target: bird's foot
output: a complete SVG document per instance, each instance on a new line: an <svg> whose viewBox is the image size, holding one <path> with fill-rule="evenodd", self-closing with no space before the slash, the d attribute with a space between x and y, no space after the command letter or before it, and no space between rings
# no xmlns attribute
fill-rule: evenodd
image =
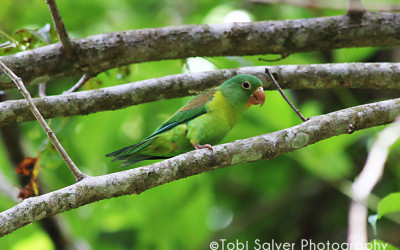
<svg viewBox="0 0 400 250"><path fill-rule="evenodd" d="M201 149L206 148L212 151L213 151L213 149L211 145L209 144L201 145L194 143L192 143L195 148L197 149Z"/></svg>

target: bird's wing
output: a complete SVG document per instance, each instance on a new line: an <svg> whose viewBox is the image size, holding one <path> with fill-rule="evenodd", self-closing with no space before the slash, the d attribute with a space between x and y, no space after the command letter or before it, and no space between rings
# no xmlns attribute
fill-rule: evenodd
<svg viewBox="0 0 400 250"><path fill-rule="evenodd" d="M119 160L123 160L127 158L132 154L136 153L142 149L150 145L153 140L156 139L155 136L169 130L178 125L184 123L201 115L207 113L206 105L213 97L218 90L214 89L206 91L201 94L197 96L179 110L171 117L164 123L153 133L145 139L138 143L107 154L106 157L115 157L112 161Z"/></svg>
<svg viewBox="0 0 400 250"><path fill-rule="evenodd" d="M146 140L151 138L159 134L169 130L178 125L184 123L193 119L203 114L207 113L206 105L213 97L218 90L214 89L210 89L197 96L180 109L172 116L165 122L152 134L146 138Z"/></svg>

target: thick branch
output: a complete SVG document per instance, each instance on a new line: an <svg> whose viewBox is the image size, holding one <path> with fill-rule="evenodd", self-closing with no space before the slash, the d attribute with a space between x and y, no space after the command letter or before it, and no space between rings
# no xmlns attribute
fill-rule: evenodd
<svg viewBox="0 0 400 250"><path fill-rule="evenodd" d="M390 147L400 138L400 119L380 132L372 146L364 167L362 171L352 187L352 201L349 213L348 236L348 243L364 245L368 242L367 231L367 214L368 216L367 199L383 174L386 160L388 156Z"/></svg>
<svg viewBox="0 0 400 250"><path fill-rule="evenodd" d="M192 25L127 31L96 35L87 38L74 40L74 57L77 61L64 57L60 44L56 44L2 57L0 59L28 84L34 81L38 83L62 77L88 73L95 74L113 68L134 63L171 59L176 59L199 56L222 56L268 54L279 54L286 55L298 52L316 51L339 48L373 46L396 46L400 44L400 14L394 13L366 13L356 23L347 15L331 17L248 23L234 23L202 25ZM0 74L0 89L13 88L10 80Z"/></svg>
<svg viewBox="0 0 400 250"><path fill-rule="evenodd" d="M236 74L252 74L263 80L265 89L275 90L273 82L266 82L264 66L245 68L220 70L207 72L174 75L111 87L101 89L34 99L35 104L45 118L51 118L59 116L85 115L102 111L119 109L138 104L167 99L193 95L205 89L217 86L225 80ZM400 63L356 63L346 64L299 65L269 66L270 73L278 73L275 76L283 88L300 89L354 88L393 89L400 89ZM0 126L27 121L34 119L24 100L0 102Z"/></svg>
<svg viewBox="0 0 400 250"><path fill-rule="evenodd" d="M206 149L197 150L160 162L143 167L97 177L88 177L77 183L59 190L40 196L26 199L21 203L0 214L0 236L10 233L21 227L49 216L67 211L96 201L124 195L138 194L151 188L176 180L216 169L238 164L274 158L280 155L337 135L385 124L392 122L400 112L400 99L395 99L354 107L324 115L313 117L308 121L294 127L279 131L230 143L214 146L214 153Z"/></svg>

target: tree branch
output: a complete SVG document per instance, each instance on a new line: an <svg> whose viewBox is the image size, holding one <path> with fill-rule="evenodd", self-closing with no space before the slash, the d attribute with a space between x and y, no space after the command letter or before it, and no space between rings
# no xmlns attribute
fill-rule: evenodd
<svg viewBox="0 0 400 250"><path fill-rule="evenodd" d="M74 92L78 90L89 80L90 80L91 76L88 74L84 74L76 84L68 90L63 92L63 94L73 93Z"/></svg>
<svg viewBox="0 0 400 250"><path fill-rule="evenodd" d="M31 111L39 123L47 134L52 143L60 155L75 177L77 181L79 181L87 177L87 176L78 169L65 150L58 140L54 133L48 125L39 111L35 105L29 93L25 87L21 79L16 75L5 65L0 61L0 69L6 73L14 82L23 96L26 100L28 107Z"/></svg>
<svg viewBox="0 0 400 250"><path fill-rule="evenodd" d="M59 11L56 3L55 0L46 0L47 5L48 4L55 28L60 41L63 47L64 52L67 56L71 56L73 51L72 43L69 37L63 21L61 15Z"/></svg>
<svg viewBox="0 0 400 250"><path fill-rule="evenodd" d="M119 109L138 104L193 95L207 89L218 85L228 78L238 74L253 74L263 81L265 89L275 90L273 83L265 80L265 66L254 67L218 70L207 72L181 74L152 79L106 88L43 98L34 98L34 102L44 117L49 118L60 116L85 115L102 111ZM390 89L400 89L400 63L346 63L342 64L297 65L267 66L271 72L280 83L282 88L299 89L355 88ZM11 101L0 102L0 126L33 120L35 119L24 100L15 100Z"/></svg>
<svg viewBox="0 0 400 250"><path fill-rule="evenodd" d="M348 15L341 16L291 20L245 23L233 23L168 27L153 29L133 30L96 35L87 38L74 40L74 47L77 57L75 62L64 56L60 44L55 44L11 55L0 57L0 59L28 84L35 82L39 83L62 77L77 75L82 75L86 73L95 74L113 68L134 63L171 59L179 59L197 56L221 56L271 54L281 54L286 55L301 52L316 51L340 48L374 46L398 46L400 42L399 32L400 26L400 14L394 13L372 13L366 12L356 24ZM13 88L12 82L0 73L0 89Z"/></svg>
<svg viewBox="0 0 400 250"><path fill-rule="evenodd" d="M354 183L352 189L352 201L349 214L348 237L348 242L354 244L359 244L364 246L368 241L367 234L367 222L368 210L366 204L369 196L383 174L384 170L384 166L389 153L389 149L400 137L400 118L397 121L380 132L372 146L364 167L358 178Z"/></svg>
<svg viewBox="0 0 400 250"><path fill-rule="evenodd" d="M283 130L230 143L214 146L214 152L205 149L192 151L161 162L142 167L97 177L88 177L77 183L59 190L39 196L27 199L12 208L0 213L0 237L10 233L23 226L53 215L67 211L96 201L124 195L137 194L157 186L176 180L220 168L250 162L266 159L272 159L280 155L337 135L348 133L349 126L355 130L359 130L385 124L392 122L400 112L400 99L395 99L350 108L324 115L313 117L309 120L299 125Z"/></svg>

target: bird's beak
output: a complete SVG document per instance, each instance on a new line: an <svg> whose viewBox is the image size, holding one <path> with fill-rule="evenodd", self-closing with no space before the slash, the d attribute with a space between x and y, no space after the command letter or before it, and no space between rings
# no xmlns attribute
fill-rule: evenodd
<svg viewBox="0 0 400 250"><path fill-rule="evenodd" d="M264 87L259 87L250 97L250 99L247 106L256 105L260 104L260 107L264 104L265 100L265 94L263 88Z"/></svg>

